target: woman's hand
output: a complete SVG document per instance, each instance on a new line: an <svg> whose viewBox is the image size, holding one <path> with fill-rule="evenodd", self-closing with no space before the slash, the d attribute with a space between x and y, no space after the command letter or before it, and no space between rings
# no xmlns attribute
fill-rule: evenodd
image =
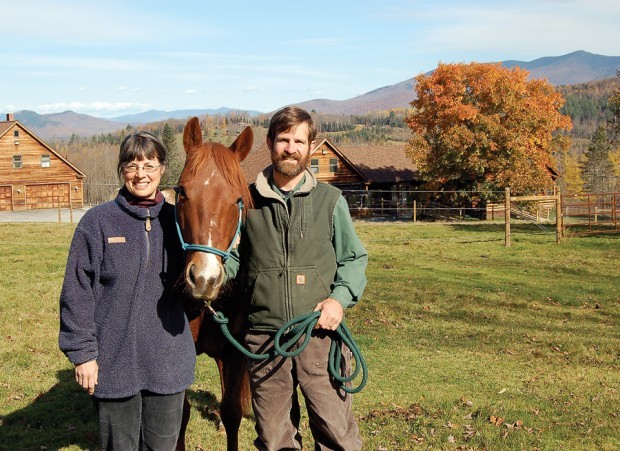
<svg viewBox="0 0 620 451"><path fill-rule="evenodd" d="M98 382L98 365L95 359L75 366L75 375L77 383L85 390L88 391L89 395L92 395Z"/></svg>

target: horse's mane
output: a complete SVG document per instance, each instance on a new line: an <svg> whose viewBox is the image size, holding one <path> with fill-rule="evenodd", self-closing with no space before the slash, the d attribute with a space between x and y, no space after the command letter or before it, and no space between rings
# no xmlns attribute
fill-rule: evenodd
<svg viewBox="0 0 620 451"><path fill-rule="evenodd" d="M244 211L253 207L252 197L249 190L248 184L243 173L239 162L235 154L226 147L219 143L207 142L187 154L186 168L194 175L205 164L212 160L228 184L241 189L243 202L246 208Z"/></svg>

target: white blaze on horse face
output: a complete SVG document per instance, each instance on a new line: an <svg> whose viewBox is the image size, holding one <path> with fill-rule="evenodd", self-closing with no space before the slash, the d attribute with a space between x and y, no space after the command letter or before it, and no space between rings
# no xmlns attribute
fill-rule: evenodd
<svg viewBox="0 0 620 451"><path fill-rule="evenodd" d="M191 287L193 297L211 300L217 295L224 279L224 272L223 268L215 254L202 252L196 252L193 256L187 270L188 285ZM214 229L218 226L214 218L209 221L208 236L206 242L206 246L213 247L213 235ZM191 276L188 272L191 271Z"/></svg>
<svg viewBox="0 0 620 451"><path fill-rule="evenodd" d="M215 174L216 172L215 168L211 173L206 179L204 182L204 185L207 186L209 185L211 177L212 178Z"/></svg>

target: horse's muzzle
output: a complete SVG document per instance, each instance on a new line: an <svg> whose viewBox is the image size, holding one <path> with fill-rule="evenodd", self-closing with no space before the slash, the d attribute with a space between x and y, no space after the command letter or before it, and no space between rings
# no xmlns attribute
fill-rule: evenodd
<svg viewBox="0 0 620 451"><path fill-rule="evenodd" d="M224 281L224 269L222 265L215 256L202 254L202 256L207 258L192 258L188 263L186 267L185 276L186 285L190 294L195 298L210 301L214 300L218 295Z"/></svg>

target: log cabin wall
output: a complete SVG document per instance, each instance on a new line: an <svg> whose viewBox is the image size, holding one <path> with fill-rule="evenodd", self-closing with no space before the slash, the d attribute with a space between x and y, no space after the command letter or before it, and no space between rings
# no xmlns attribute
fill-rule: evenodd
<svg viewBox="0 0 620 451"><path fill-rule="evenodd" d="M5 133L0 135L0 211L11 211L50 208L83 208L83 181L84 175L62 158L52 149L40 141L18 122L0 123L4 127Z"/></svg>
<svg viewBox="0 0 620 451"><path fill-rule="evenodd" d="M318 180L326 183L335 184L363 184L364 180L342 161L342 158L334 152L325 140L317 149L311 157L310 166Z"/></svg>

